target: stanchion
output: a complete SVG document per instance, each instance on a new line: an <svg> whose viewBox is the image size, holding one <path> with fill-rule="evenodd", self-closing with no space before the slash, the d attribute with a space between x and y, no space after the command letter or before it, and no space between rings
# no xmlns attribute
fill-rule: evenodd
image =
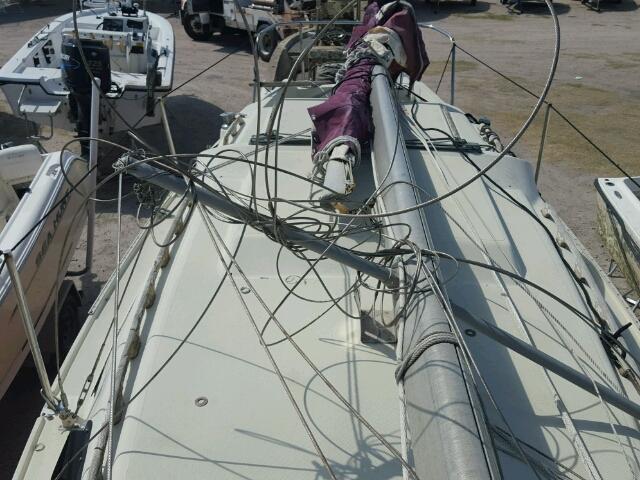
<svg viewBox="0 0 640 480"><path fill-rule="evenodd" d="M537 185L542 162L543 158L543 154L546 138L547 131L549 120L550 112L552 107L552 103L548 103L546 109L544 118L540 144L535 172L535 177L534 175L536 185Z"/></svg>
<svg viewBox="0 0 640 480"><path fill-rule="evenodd" d="M100 101L100 80L96 78L92 84L91 103L90 144L88 169L91 170L89 190L95 193L97 177L98 143L100 117L99 119ZM85 267L86 273L90 273L92 268L95 231L95 200L89 199L87 206L88 211L87 218L87 239Z"/></svg>

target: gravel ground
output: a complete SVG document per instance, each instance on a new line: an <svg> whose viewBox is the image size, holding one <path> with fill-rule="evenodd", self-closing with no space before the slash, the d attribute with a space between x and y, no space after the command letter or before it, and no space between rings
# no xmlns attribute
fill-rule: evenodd
<svg viewBox="0 0 640 480"><path fill-rule="evenodd" d="M563 0L554 4L559 16L562 35L560 63L550 98L553 103L624 167L636 174L640 173L640 162L636 149L637 130L640 125L640 17L635 0L622 0L621 4L603 3L603 13L591 11L577 1ZM221 112L239 110L251 100L251 60L246 39L243 35L218 36L206 43L192 42L174 16L171 21L175 29L177 54L174 85L178 85L228 53L237 50L236 54L179 90L166 101L178 152L198 152L217 139ZM473 7L461 2L444 2L438 5L415 3L421 21L435 23L454 34L459 45L535 92L541 90L548 73L553 45L553 24L544 4L535 3L525 4L523 15L510 14L501 4L479 1ZM618 172L552 113L541 176L540 189L602 265L606 266L608 259L596 230L594 178L598 176L619 176ZM456 105L477 116L484 115L491 119L493 127L505 140L514 134L527 116L534 102L530 97L460 51L457 64ZM0 430L0 478L10 478L41 404L34 370L25 366L0 404L0 411L5 412ZM40 1L13 5L0 12L0 64L6 61L44 23L69 11L70 1ZM79 281L88 308L114 266L117 231L115 204L99 203L94 270L92 275ZM436 87L447 57L448 44L431 31L425 35L432 62L425 79L431 87ZM23 121L12 116L3 96L0 100L0 142L24 143L25 126ZM521 156L535 160L540 139L541 115L514 150ZM135 236L135 203L129 199L124 206L122 241L125 245ZM166 150L160 127L141 129L140 134L158 149ZM44 143L47 150L56 150L72 137L68 132L56 131L53 139ZM171 3L150 2L151 9L168 16L172 14ZM103 198L114 197L116 186L108 185L99 195ZM448 73L443 79L440 93L447 97L450 85ZM78 259L83 257L84 246L80 244ZM74 270L83 264L75 261ZM104 158L107 165L113 158Z"/></svg>

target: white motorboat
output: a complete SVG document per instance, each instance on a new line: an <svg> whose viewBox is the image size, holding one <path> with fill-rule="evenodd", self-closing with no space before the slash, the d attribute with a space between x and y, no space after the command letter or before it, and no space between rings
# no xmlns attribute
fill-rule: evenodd
<svg viewBox="0 0 640 480"><path fill-rule="evenodd" d="M90 77L84 73L88 66L94 76L99 78L104 95L102 102L102 131L106 134L128 129L128 125L144 126L158 123L160 118L154 110L155 94L169 91L172 87L175 51L173 30L169 22L161 16L127 4L117 5L110 2L85 2L85 8L77 13L76 24L72 13L61 16L44 26L0 69L0 85L15 115L47 127L71 130L89 128L76 125L89 116L86 97L90 92ZM76 25L78 38L82 44L86 63L80 55L75 29Z"/></svg>
<svg viewBox="0 0 640 480"><path fill-rule="evenodd" d="M599 231L612 258L625 277L629 285L636 294L640 296L640 177L624 177L620 178L598 178L595 183L598 194L598 223Z"/></svg>
<svg viewBox="0 0 640 480"><path fill-rule="evenodd" d="M11 252L22 282L36 332L40 331L47 322L62 284L87 218L83 195L87 193L86 182L77 186L74 193L69 182L76 184L87 172L87 162L69 152L42 154L32 144L0 150L0 252ZM17 306L17 300L4 260L0 274L0 378L0 398L4 394L29 352L26 336ZM66 171L67 181L61 170Z"/></svg>
<svg viewBox="0 0 640 480"><path fill-rule="evenodd" d="M638 377L640 346L639 324L611 282L537 189L531 164L494 146L495 134L410 76L419 77L426 56L406 46L415 29L407 2L372 2L366 11L362 46L337 85L321 85L309 68L286 82L267 82L250 105L227 120L217 145L200 153L189 169L170 158L134 151L123 156L115 169L172 192L159 209L150 193L140 196L158 215L142 230L103 289L52 387L55 406L64 386L66 405L44 409L34 426L14 478L369 479L636 479L640 446ZM326 133L318 124L324 117L335 136L319 148ZM330 116L332 100L343 117ZM356 133L370 134L365 146ZM396 65L384 61L391 50ZM362 90L343 93L354 84Z"/></svg>

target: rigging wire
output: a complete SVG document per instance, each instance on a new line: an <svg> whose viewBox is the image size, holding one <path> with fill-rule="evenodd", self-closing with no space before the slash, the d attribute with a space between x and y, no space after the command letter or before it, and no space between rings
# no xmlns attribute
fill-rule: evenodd
<svg viewBox="0 0 640 480"><path fill-rule="evenodd" d="M276 223L275 220L276 220L275 215L275 208L274 211L274 224ZM268 188L268 180L267 178L266 184L267 190ZM270 118L273 118L273 110L272 113L272 117ZM300 59L301 58L298 58L298 62ZM282 98L285 96L283 95L281 98ZM277 175L276 178L277 180ZM400 458L402 458L401 456ZM267 151L268 153L268 150Z"/></svg>
<svg viewBox="0 0 640 480"><path fill-rule="evenodd" d="M252 170L252 174L254 179L251 185L253 195L251 197L250 202L254 202L254 209L257 214L258 208L257 203L259 199L255 194L255 188L257 183L255 177L257 171L258 165L265 169L265 186L267 190L267 196L265 200L269 202L269 208L272 213L272 221L274 226L276 226L282 222L286 221L289 222L293 222L293 219L282 219L276 216L276 206L278 202L284 201L288 203L292 203L296 204L298 202L288 202L283 199L279 199L277 196L277 184L278 174L288 172L284 169L281 169L278 165L278 159L277 155L278 141L279 135L276 135L276 139L275 144L276 144L275 165L269 165L268 160L268 153L270 142L267 144L264 164L258 164L258 149L257 147L259 142L256 142L256 152L254 156L254 169ZM277 123L276 133L279 129L282 112L282 105L284 104L284 100L286 89L286 87L279 100L279 106L272 111L272 117L269 119L273 118L274 110L278 116L277 118L278 124ZM286 242L279 238L278 237L278 230L276 227L274 231L276 236L276 240L283 244L280 251L285 247L291 250L295 254L302 255L309 264L310 260L304 257L304 253L300 252L291 245L286 245ZM234 192L229 189L221 184L214 175L207 172L207 178L213 179L218 185L221 191L227 195L230 193L235 195L240 192ZM274 181L274 194L272 197L269 187L269 179L266 173L271 169L276 173ZM237 255L237 249L229 263L225 265L227 270L225 273L225 279L228 272L232 265L235 265L240 272L240 268L235 258L236 253ZM151 158L146 159L143 161L148 161L155 162L165 168L170 166L162 162L157 162L157 160L162 159L166 160L167 156L160 156L155 159ZM316 226L319 228L329 228L328 232L333 232L332 225L335 225L336 222L323 224L318 221ZM348 230L343 230L330 237L334 242L343 236L348 234ZM313 265L307 272L313 271L316 276L319 277L314 265L323 258L320 255L318 258L312 261ZM185 172L179 169L173 171L177 171L181 174L189 176L192 183L189 185L195 184L193 178L194 172ZM466 186L477 178L480 178L481 175L477 175L474 179L470 181L466 184L461 186L456 190L451 192L446 196L452 195ZM505 149L500 155L504 155L504 152L509 150L510 146L511 145L515 144L519 137L516 135L512 141ZM420 265L424 265L421 257L424 252L420 251L417 252L413 251L412 253L419 256L420 260L418 263ZM392 212L385 215L371 215L370 218L378 218L381 216L391 216L401 212ZM284 331L282 332L286 335L284 340L288 340L294 344L292 338L293 334L288 334ZM339 299L335 299L331 298L332 304L329 308L332 308L338 305ZM316 210L302 206L300 211L313 211L317 213ZM379 191L371 196L375 200L383 192ZM356 285L360 284L362 285L366 285L360 278L353 284ZM277 322L274 316L275 315L275 311L270 313L269 321L273 317L275 322ZM546 88L550 85L553 75L551 72ZM442 197L440 198L432 199L434 204L436 201L440 201L447 197ZM355 218L368 218L361 215L357 215L357 214L352 216ZM138 391L138 393L132 397L129 403L134 400L141 391ZM537 112L534 108L534 111L530 117L531 121ZM402 455L397 452L396 452L399 456L399 458L402 462ZM200 185L204 184L204 177L200 181ZM258 128L258 134L260 127L260 121L257 122ZM247 225L245 223L243 226L243 233L245 230ZM292 293L298 284L296 284L291 290ZM415 207L416 209L426 205L419 205ZM526 127L523 126L523 132L528 126L525 122ZM222 241L222 245L226 250L226 245ZM345 399L350 408L354 408ZM350 215L340 215L338 216L351 217ZM545 94L539 98L543 98L547 91L542 91ZM555 70L555 61L553 66L552 71ZM266 138L270 138L269 135L271 132L270 130ZM559 38L559 32L557 32L557 41ZM198 201L194 198L193 202L194 204ZM187 190L185 190L185 194L184 198L186 198ZM327 214L326 212L320 211L319 213ZM303 352L299 353L305 358ZM122 196L119 196L119 201L121 201ZM232 159L235 161L241 161L238 159ZM495 160L496 164L500 157ZM558 43L556 43L556 51L557 49ZM490 168L486 168L485 173ZM407 211L409 211L414 209L413 207ZM318 230L318 234L323 230ZM288 85L290 81L290 78L289 80L286 85ZM120 177L123 173L119 172ZM239 250L240 241L238 244L238 248ZM371 255L375 257L380 255ZM384 257L383 256L383 261L386 261ZM384 441L380 437L379 440ZM222 261L223 260L221 255L220 257ZM262 328L266 328L267 323L266 325ZM556 22L555 15L553 15ZM555 60L557 63L557 56ZM299 219L295 220L299 222ZM310 222L309 225L313 225ZM228 250L226 254L229 254ZM447 253L442 255L448 255ZM116 299L119 297L116 295ZM277 324L279 328L281 326ZM540 109L539 105L537 108ZM541 105L541 102L538 103ZM144 387L146 387L147 383ZM338 393L334 392L338 395ZM418 188L417 186L414 187Z"/></svg>
<svg viewBox="0 0 640 480"><path fill-rule="evenodd" d="M117 217L116 256L116 273L113 323L111 357L112 361L111 368L111 388L109 406L109 422L108 433L107 456L107 480L111 480L112 476L113 450L115 446L114 431L114 413L116 408L117 384L116 386L117 366L117 350L119 313L120 279L120 255L122 215L122 181L123 175L122 172L118 175L118 194Z"/></svg>
<svg viewBox="0 0 640 480"><path fill-rule="evenodd" d="M561 411L562 417L569 430L574 432L574 443L577 442L576 447L580 453L580 457L583 461L588 471L597 476L599 475L597 469L583 442L579 433L576 429L569 413L565 410ZM615 427L611 421L611 415L596 386L596 392L603 407L609 416L612 431L615 436L621 451L627 462L631 469L631 464L626 452L622 446ZM519 205L524 210L531 214L528 208L527 208L510 195L487 175L486 177L508 198L514 203ZM462 155L479 171L479 167L459 148L457 148ZM572 339L591 361L591 358L588 354L576 340L569 334ZM555 322L559 324L562 329L566 331L566 329L563 324L552 316ZM532 297L540 307L541 309L551 314L548 310L544 309L542 305ZM581 367L582 360L578 358L572 353L573 356ZM450 137L451 143L458 147L454 138ZM416 110L412 107L411 112L415 119ZM594 382L593 378L583 369L583 372ZM555 391L555 388L549 379L551 388ZM425 132L429 129L420 128ZM559 250L557 255L563 255ZM437 130L441 133L447 133L440 130ZM437 153L437 149L434 144L434 149ZM569 351L573 351L568 346ZM432 143L430 139L426 140ZM415 123L419 125L419 121ZM558 395L556 390L556 396ZM551 239L553 242L553 237ZM434 130L438 129L430 129Z"/></svg>
<svg viewBox="0 0 640 480"><path fill-rule="evenodd" d="M372 432L393 455L398 457L401 462L408 467L408 465L395 448L388 443L385 438L371 426L368 421L357 412L353 407L324 376L310 360L295 342L287 333L277 319L264 303L259 296L257 297L269 313L269 319L274 322L305 360L313 368L316 373L327 385L338 398L343 402L356 418ZM191 181L201 186L206 189L212 189L209 185L187 172L182 171L180 167L162 164L165 168L190 177ZM159 156L145 159L146 162L153 161L158 162ZM319 256L316 262L320 260L323 256ZM258 227L254 223L253 228ZM299 279L296 285L300 283Z"/></svg>
<svg viewBox="0 0 640 480"><path fill-rule="evenodd" d="M375 218L388 217L420 209L438 203L462 190L480 178L507 155L524 134L534 120L543 104L552 84L555 74L559 57L560 45L560 32L557 15L550 0L544 0L546 5L550 12L553 23L554 35L554 45L552 61L544 87L535 105L525 121L513 137L507 144L503 150L499 152L495 159L488 164L478 173L439 196L420 203L414 206L394 211L377 214L361 214L356 217L362 218ZM333 215L348 218L356 216L355 214L341 213L333 213ZM305 207L310 211L317 213L328 214L324 210ZM279 199L280 201L298 206L299 205L286 199ZM281 103L283 102L284 94L279 99ZM292 74L288 80L290 81ZM272 110L272 118L274 114Z"/></svg>
<svg viewBox="0 0 640 480"><path fill-rule="evenodd" d="M430 280L433 291L439 299L443 307L448 324L458 341L466 364L475 374L471 379L479 378L493 408L499 416L515 446L524 461L539 480L542 480L537 469L534 468L519 442L518 439L494 397L487 383L470 351L466 339L462 333L449 304L448 300L446 296L439 287L438 280L430 270L424 264L420 267Z"/></svg>
<svg viewBox="0 0 640 480"><path fill-rule="evenodd" d="M586 377L590 379L598 399L608 418L610 427L618 445L620 451L633 475L634 469L630 459L620 440L620 436L614 423L613 414L602 396L595 380L589 372L589 367L585 361L577 355L573 349L569 346L553 323L550 324L558 338L562 340L562 345L568 350L582 372ZM572 442L587 470L593 478L600 478L600 474L596 465L570 413L566 408L563 402L557 402L560 415L567 431L571 432ZM606 379L606 383L614 387L614 383L593 359L587 350L559 320L538 300L530 293L526 287L519 285L533 300L547 319L551 319L571 340L591 363L591 368L598 371L602 378ZM617 346L608 341L609 336L619 345L623 359L626 354L624 346L617 339L616 335L608 334L606 324L603 328L606 333L597 332L614 368L619 368L617 362L609 350ZM486 179L508 199L517 206L531 216L535 216L531 210L518 201L508 192L486 174ZM480 169L475 163L457 144L454 138L450 136L450 140L465 160L477 170ZM547 382L555 398L560 398L558 390L545 370ZM556 249L558 256L563 256L562 252L554 243L554 237L542 222L534 218L547 232ZM629 379L635 388L636 384L633 379L637 378L634 369L629 364L628 369L629 373L624 377ZM535 346L527 327L520 317L516 315L520 320L521 327L529 338L530 343ZM443 135L447 133L436 129L425 129L421 127L424 133L428 130L436 130ZM573 273L570 266L565 261L566 269ZM591 326L591 319L587 318L587 325ZM582 285L576 277L573 282ZM415 119L415 108L411 112ZM586 289L583 295L588 295ZM432 143L428 137L427 142Z"/></svg>
<svg viewBox="0 0 640 480"><path fill-rule="evenodd" d="M535 221L541 228L545 232L567 272L573 280L573 283L577 286L586 302L588 309L596 320L597 324L600 329L598 333L603 343L607 348L612 349L619 348L626 355L628 354L638 364L637 360L633 356L615 336L611 334L609 324L602 316L595 307L593 300L587 288L564 256L562 250L551 231L537 215L489 176L488 174L484 174L484 178L511 202ZM446 132L438 129L425 129L417 122L416 117L415 110L412 110L412 116L418 127L423 131L436 130L440 133L447 136L458 153L474 168L478 171L482 170L457 143L455 138ZM589 324L593 321L590 317L585 316L583 317ZM638 378L638 374L630 366L634 377ZM635 388L635 382L632 382Z"/></svg>
<svg viewBox="0 0 640 480"><path fill-rule="evenodd" d="M361 0L350 0L339 12L335 14L331 20L320 29L312 40L302 51L294 61L286 81L280 89L276 104L271 110L265 131L267 139L271 139L276 121L276 131L274 151L274 165L278 167L278 159L279 145L278 140L284 103L287 92L294 78L297 74L299 65L304 62L312 49L341 17L355 6ZM268 207L272 214L274 224L277 223L277 208L275 203L269 201ZM272 198L267 170L265 170L264 176L265 186L267 197ZM278 175L274 175L274 197L277 197L278 187ZM269 144L267 144L264 156L264 163L269 164ZM282 243L278 230L275 233L277 239ZM257 56L257 50L255 50L253 55Z"/></svg>
<svg viewBox="0 0 640 480"><path fill-rule="evenodd" d="M257 89L259 94L255 96L256 110L256 141L254 157L254 161L256 164L258 160L259 142L257 141L260 137L260 135L262 116L262 99L259 90L261 82L260 81L260 76L259 59L256 42L255 41L244 10L238 0L233 0L234 6L240 13L244 27L248 37L253 57L254 71L254 93ZM251 187L252 185L251 194L255 197L257 181L256 183L257 166L254 164ZM257 201L253 200L255 206L257 211Z"/></svg>
<svg viewBox="0 0 640 480"><path fill-rule="evenodd" d="M162 96L162 100L188 84L210 70L229 58L230 57L239 53L245 48L243 47L239 47L232 50L219 59L215 61L204 69L200 71L183 82L163 95ZM154 101L156 106L160 101L160 99Z"/></svg>
<svg viewBox="0 0 640 480"><path fill-rule="evenodd" d="M205 317L221 290L227 278L226 267L218 283L211 296L205 305L200 314L181 340L168 356L153 373L127 401L123 399L122 404L115 413L116 417L124 412L149 386L158 377L181 350ZM65 471L72 463L108 426L108 422L104 422L101 426L84 444L79 447L76 451L61 468L58 474L53 480L60 480ZM231 252L231 259L237 255L244 240L247 227L247 225L243 223L238 240L233 252Z"/></svg>
<svg viewBox="0 0 640 480"><path fill-rule="evenodd" d="M124 403L124 405L117 412L118 415L123 411L125 407L138 397L142 392L159 374L184 344L195 329L206 313L206 308L205 310L194 327L189 331L187 335L170 356L160 367L150 379L139 389L137 393L133 395L129 401ZM58 478L73 460L88 446L90 442L98 436L102 430L107 427L106 422L90 439L86 444L77 451L63 468L57 478ZM153 158L140 159L136 160L132 165L157 160L162 157L151 157ZM164 164L165 169L166 168L174 169L175 173L190 175L189 174L178 169ZM104 183L109 180L114 176L123 173L120 171L116 171L100 183ZM247 226L244 223L242 237ZM239 249L240 243L239 243L234 256ZM207 308L207 310L213 300L213 297Z"/></svg>
<svg viewBox="0 0 640 480"><path fill-rule="evenodd" d="M451 50L450 48L449 53L442 71L437 84L435 91L436 95L438 92L442 81L446 72L447 68L448 65L454 50L455 46L452 45Z"/></svg>
<svg viewBox="0 0 640 480"><path fill-rule="evenodd" d="M304 429L326 470L330 477L337 480L334 472L302 412L291 391L282 372L268 346L265 345L264 340L255 319L250 310L236 282L229 266L224 261L224 256L220 248L219 243L223 245L226 255L232 253L228 250L224 241L215 227L207 218L203 209L199 209L201 214L209 235L211 241L216 251L218 257L226 268L226 272L246 315L250 322L258 338L260 343L292 405L302 424ZM251 290L257 295L253 287L241 271L235 257L230 257L230 263L233 263Z"/></svg>
<svg viewBox="0 0 640 480"><path fill-rule="evenodd" d="M112 352L112 356L113 354L115 358L115 352ZM257 159L257 153L256 155L256 161ZM114 329L114 333L116 330L117 329ZM118 298L118 296L115 297ZM120 198L121 200L121 195ZM166 165L165 166L166 168Z"/></svg>
<svg viewBox="0 0 640 480"><path fill-rule="evenodd" d="M231 258L231 262L235 267L246 284L251 290L263 309L269 316L273 322L293 347L314 372L324 383L340 401L386 448L394 457L396 457L414 480L419 480L416 473L399 452L385 439L383 435L370 424L337 389L326 377L322 372L288 333L247 277L238 262L236 258ZM231 254L222 240L220 244L226 255Z"/></svg>
<svg viewBox="0 0 640 480"><path fill-rule="evenodd" d="M356 214L350 218L346 228L348 228L362 213L365 208L369 205L380 195L386 190L385 182L396 159L397 146L400 139L400 124L398 121L397 126L397 131L394 150L394 154L387 171L380 182L380 186L376 187L367 200L357 209ZM305 277L304 276L298 279L281 302L282 304L290 294L292 292L298 287ZM283 108L285 95L284 91L278 99L279 102L274 109ZM312 43L307 50L306 49L296 61L297 63L303 55L308 55L311 49ZM276 133L276 141L275 150L277 159L278 147L277 138L280 136ZM327 24L323 30L318 35L318 41L321 37L321 34L327 30L327 27L331 24ZM287 85L293 80L293 74L291 73L285 85ZM269 317L263 328L263 332L266 329L272 317ZM266 150L264 163L268 165L268 160L267 158L268 150ZM335 244L339 239L339 236L332 240L331 246ZM284 245L285 243L276 235L275 239ZM280 122L280 117L278 117L278 124L276 132L279 132ZM313 267L322 258L321 254L312 266ZM274 220L277 218L275 209L272 209ZM274 110L272 110L270 120L274 117ZM295 63L291 71L292 72L296 71ZM272 200L269 197L269 204L271 209ZM268 189L268 185L266 185L267 191L267 196L270 197ZM271 138L270 134L267 132L267 138ZM267 127L267 131L269 132L269 127ZM275 220L273 224L277 225ZM276 172L280 171L276 168ZM277 172L275 177L277 178ZM341 11L338 15L342 13Z"/></svg>

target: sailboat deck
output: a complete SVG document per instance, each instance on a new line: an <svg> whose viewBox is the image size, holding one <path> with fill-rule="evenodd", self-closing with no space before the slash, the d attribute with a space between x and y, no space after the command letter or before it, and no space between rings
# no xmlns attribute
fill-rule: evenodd
<svg viewBox="0 0 640 480"><path fill-rule="evenodd" d="M270 317L259 301L263 300L288 332L295 332L319 317L293 338L333 385L396 449L401 450L402 405L394 376L396 357L394 344L362 342L361 311L371 308L372 292L362 287L343 296L358 281L357 274L329 260L321 261L279 308L279 303L310 265L252 228L229 223L196 209L179 239L170 247L171 257L155 283L155 301L145 314L141 331L142 344L125 380L126 414L115 430L114 478L232 478L279 479L327 478L327 474L261 345L247 310L260 330ZM640 442L636 421L615 409L607 410L598 399L465 326L465 315L472 315L494 325L638 401L637 395L621 384L593 329L544 295L492 271L440 259L440 274L448 297L480 372L471 373L481 385L480 373L494 399L479 391L492 442L505 478L536 478L528 463L559 478L589 478L588 465L578 446L581 441L602 478L630 478ZM561 254L583 279L592 298L615 330L627 320L628 311L569 230L537 193L528 162L508 156L488 175L519 201L552 232L553 238L529 215L483 178L456 195L424 210L434 248L454 256L494 264L544 286L589 315L582 294L561 261L554 242L562 245ZM287 340L269 348L301 411L334 472L341 478L389 479L403 477L399 462L351 413ZM66 392L74 406L102 342L106 339L90 392L79 413L97 428L105 421L109 395L109 324L113 316L115 281L113 277L95 307L63 368ZM457 151L434 151L413 143L420 137L403 126L415 175L425 199L441 194L476 173L475 167ZM120 349L132 320L132 310L159 249L147 234L133 251L120 279ZM35 478L55 465L64 442L57 421L39 420L16 475ZM482 144L482 138L460 111L448 106L453 125L442 115L442 103L424 87L418 93L431 101L418 103L416 117L422 123L454 134L452 126L470 143ZM251 163L216 159L209 166L235 200L243 202L252 194ZM293 89L282 111L281 136L303 132L311 126L305 107L316 103L305 89ZM256 104L245 108L246 124L231 144L206 150L198 160L205 165L216 152L241 159L235 149L252 158ZM278 147L277 166L305 177L311 172L310 147L302 141ZM277 186L278 198L308 199L309 183L280 173ZM341 244L375 251L380 238L371 232L345 236ZM256 168L255 196L260 199L267 197L264 168ZM282 340L284 336L272 320L263 337L268 344ZM482 168L496 156L485 150L467 155ZM501 414L527 454L526 462L518 457ZM222 242L234 255L246 278L234 266L228 279L225 264L229 259ZM264 97L262 133L275 99ZM285 216L297 210L291 205L278 203L278 215ZM429 454L447 456L447 445L435 444ZM85 474L95 454L93 440L84 463ZM454 421L447 406L432 415ZM270 194L276 196L273 170L268 171ZM407 411L423 408L418 400L406 404ZM160 224L155 237L161 239L169 221ZM269 164L274 165L276 152L270 147ZM412 431L414 443L426 432ZM305 211L304 217L319 218L319 214ZM338 300L335 308L325 288ZM567 427L570 423L580 431L578 436ZM447 469L446 461L434 468ZM264 149L257 158L265 162ZM37 451L36 442L47 447ZM408 373L407 381L420 370Z"/></svg>

